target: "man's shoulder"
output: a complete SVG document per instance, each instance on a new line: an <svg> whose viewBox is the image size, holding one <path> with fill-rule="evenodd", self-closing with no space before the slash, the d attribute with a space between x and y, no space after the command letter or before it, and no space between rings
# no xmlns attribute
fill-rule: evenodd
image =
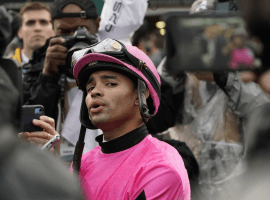
<svg viewBox="0 0 270 200"><path fill-rule="evenodd" d="M84 162L89 158L93 157L94 156L99 152L101 152L101 147L100 146L96 146L95 148L88 152L82 155L82 159L81 157L82 162Z"/></svg>
<svg viewBox="0 0 270 200"><path fill-rule="evenodd" d="M190 189L188 176L182 159L179 153L170 145L164 142L152 137L147 137L149 141L144 144L151 150L149 151L144 151L144 163L138 171L136 184L135 187L138 191L144 190L147 193L148 197L155 196L157 192L160 192L162 199L173 199L176 195L182 198L179 199L189 199L190 193Z"/></svg>
<svg viewBox="0 0 270 200"><path fill-rule="evenodd" d="M32 59L30 59L28 63L27 63L22 66L23 70L23 73L32 76L38 76L41 71L42 71L46 54L46 51L48 47L48 44L45 44L45 45L34 51L32 55Z"/></svg>
<svg viewBox="0 0 270 200"><path fill-rule="evenodd" d="M175 148L167 143L156 138L150 135L149 135L141 142L145 142L143 144L144 148L151 150L148 152L150 153L159 154L164 156L167 155L179 155L179 154Z"/></svg>
<svg viewBox="0 0 270 200"><path fill-rule="evenodd" d="M17 61L20 66L21 64L21 50L18 46L13 53L14 54L9 55L8 58L10 58L16 61L16 63Z"/></svg>

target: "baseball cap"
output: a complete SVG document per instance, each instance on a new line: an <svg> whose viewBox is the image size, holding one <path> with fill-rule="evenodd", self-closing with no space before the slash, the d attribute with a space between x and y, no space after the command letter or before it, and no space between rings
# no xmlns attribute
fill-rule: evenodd
<svg viewBox="0 0 270 200"><path fill-rule="evenodd" d="M52 12L52 19L67 18L81 18L94 19L98 17L96 6L93 0L54 0ZM62 13L62 9L69 4L75 4L79 6L84 10L78 13Z"/></svg>

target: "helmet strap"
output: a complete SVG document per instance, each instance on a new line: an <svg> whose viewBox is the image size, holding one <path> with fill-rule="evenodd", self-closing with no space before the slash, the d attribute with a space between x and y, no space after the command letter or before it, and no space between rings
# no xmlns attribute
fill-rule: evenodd
<svg viewBox="0 0 270 200"><path fill-rule="evenodd" d="M86 127L82 125L81 126L79 138L76 144L74 153L73 158L73 168L75 172L79 172L81 164L81 159L84 147L84 142L86 130Z"/></svg>
<svg viewBox="0 0 270 200"><path fill-rule="evenodd" d="M149 111L146 100L146 84L140 79L138 79L138 84L137 89L138 87L138 93L139 107L140 113L143 119L144 123L148 122L148 120L153 116L149 114Z"/></svg>

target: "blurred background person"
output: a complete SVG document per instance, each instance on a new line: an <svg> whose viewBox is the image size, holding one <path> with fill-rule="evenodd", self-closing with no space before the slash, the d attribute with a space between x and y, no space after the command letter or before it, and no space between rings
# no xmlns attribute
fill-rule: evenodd
<svg viewBox="0 0 270 200"><path fill-rule="evenodd" d="M144 20L144 22L142 26L135 32L132 38L132 45L136 46L137 47L149 56L152 61L157 68L161 61L164 57L166 53L165 50L165 40L164 35L161 35L159 30L156 28L152 30L149 30L149 25L147 20Z"/></svg>
<svg viewBox="0 0 270 200"><path fill-rule="evenodd" d="M22 48L17 47L12 57L18 61L22 65L27 64L32 57L33 51L43 46L48 38L55 36L52 23L51 16L50 8L45 4L41 2L27 2L21 9L19 14L20 18L20 28L18 32L18 36L23 42Z"/></svg>
<svg viewBox="0 0 270 200"><path fill-rule="evenodd" d="M222 191L215 198L219 200L223 200L227 199L234 200L243 200L264 199L268 199L270 193L268 189L270 185L269 172L269 165L270 141L269 134L270 128L269 124L270 116L270 103L258 107L254 112L252 112L248 121L247 131L246 146L246 152L244 161L242 166L245 171L227 182L224 186Z"/></svg>
<svg viewBox="0 0 270 200"><path fill-rule="evenodd" d="M146 43L146 47L148 48L147 53L149 54L147 54L150 58L156 67L157 68L163 58L164 58L165 54L165 45L164 36L161 35L159 31L159 30L155 29L157 30L152 31L149 35L149 37Z"/></svg>

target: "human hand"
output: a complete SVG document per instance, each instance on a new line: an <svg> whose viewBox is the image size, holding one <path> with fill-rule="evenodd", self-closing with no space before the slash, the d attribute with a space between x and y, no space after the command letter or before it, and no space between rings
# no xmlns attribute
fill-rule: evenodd
<svg viewBox="0 0 270 200"><path fill-rule="evenodd" d="M46 55L45 59L44 66L42 73L46 75L53 75L57 73L58 71L58 67L60 66L64 66L66 61L65 61L68 49L62 45L65 41L65 39L64 38L56 37L57 38L52 38L49 43L49 47L47 48Z"/></svg>
<svg viewBox="0 0 270 200"><path fill-rule="evenodd" d="M35 119L33 120L33 124L42 128L43 128L43 131L29 132L23 132L18 134L18 136L20 139L24 139L28 141L39 145L43 145L47 143L54 135L58 134L55 129L55 124L54 119L47 116L41 116L39 120Z"/></svg>

